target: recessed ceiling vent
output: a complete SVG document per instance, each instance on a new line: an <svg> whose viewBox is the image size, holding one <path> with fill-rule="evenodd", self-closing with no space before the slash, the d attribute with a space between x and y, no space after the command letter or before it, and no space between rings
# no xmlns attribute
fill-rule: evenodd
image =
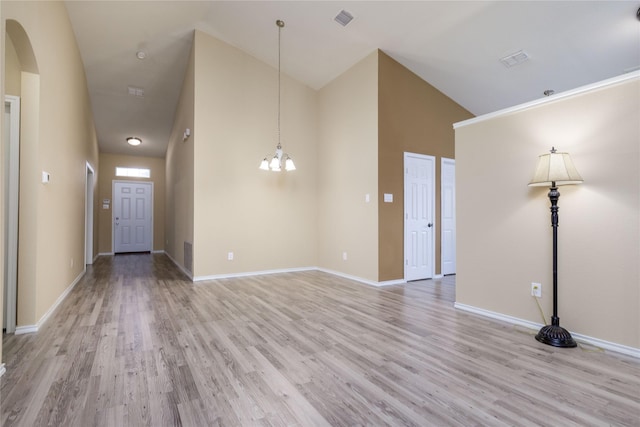
<svg viewBox="0 0 640 427"><path fill-rule="evenodd" d="M128 87L128 94L134 96L139 97L143 97L144 95L144 89L139 87L129 86Z"/></svg>
<svg viewBox="0 0 640 427"><path fill-rule="evenodd" d="M500 59L500 61L505 67L510 68L520 64L528 60L529 58L528 54L522 50L514 53L506 56Z"/></svg>
<svg viewBox="0 0 640 427"><path fill-rule="evenodd" d="M338 23L344 27L348 25L354 18L349 12L345 10L341 10L335 17L334 20Z"/></svg>

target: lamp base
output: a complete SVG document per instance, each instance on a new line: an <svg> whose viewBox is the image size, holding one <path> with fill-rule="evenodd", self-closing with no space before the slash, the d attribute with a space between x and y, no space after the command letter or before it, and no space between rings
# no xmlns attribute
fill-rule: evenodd
<svg viewBox="0 0 640 427"><path fill-rule="evenodd" d="M548 325L541 328L537 335L535 337L539 342L557 347L569 348L576 347L577 344L568 331L558 325Z"/></svg>

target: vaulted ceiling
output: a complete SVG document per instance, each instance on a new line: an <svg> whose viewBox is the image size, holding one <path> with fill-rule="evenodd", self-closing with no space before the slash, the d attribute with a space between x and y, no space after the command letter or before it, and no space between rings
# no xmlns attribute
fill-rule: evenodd
<svg viewBox="0 0 640 427"><path fill-rule="evenodd" d="M636 16L640 1L599 1L67 1L66 5L85 67L101 152L162 157L165 153L195 28L201 30L277 67L277 19L285 20L286 25L282 33L282 72L318 90L370 53L379 48L474 114L479 115L543 97L548 88L558 93L640 68L640 21ZM344 28L333 19L343 9L355 17ZM500 59L519 53L523 63L508 67ZM145 143L135 148L125 144L126 136L140 136ZM136 52L145 52L145 59L137 59Z"/></svg>

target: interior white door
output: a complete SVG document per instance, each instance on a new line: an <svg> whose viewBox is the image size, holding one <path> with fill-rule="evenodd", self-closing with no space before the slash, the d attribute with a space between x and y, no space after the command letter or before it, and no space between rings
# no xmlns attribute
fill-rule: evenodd
<svg viewBox="0 0 640 427"><path fill-rule="evenodd" d="M3 327L7 333L14 333L16 326L17 300L18 239L19 191L19 165L20 159L19 155L20 103L20 97L6 95L5 100L5 110L4 161L3 167L4 179L4 192L5 196L3 201L5 217L5 231L4 250L5 273L3 279L4 284Z"/></svg>
<svg viewBox="0 0 640 427"><path fill-rule="evenodd" d="M114 248L114 253L141 252L150 252L152 247L152 198L153 188L152 183L114 181L113 202Z"/></svg>
<svg viewBox="0 0 640 427"><path fill-rule="evenodd" d="M456 214L455 191L455 160L451 159L443 158L441 160L441 270L443 275L456 274Z"/></svg>
<svg viewBox="0 0 640 427"><path fill-rule="evenodd" d="M434 241L435 219L434 213L435 197L435 157L411 153L404 153L404 162L405 176L404 183L405 245L405 267L404 275L406 281L432 278L434 273Z"/></svg>

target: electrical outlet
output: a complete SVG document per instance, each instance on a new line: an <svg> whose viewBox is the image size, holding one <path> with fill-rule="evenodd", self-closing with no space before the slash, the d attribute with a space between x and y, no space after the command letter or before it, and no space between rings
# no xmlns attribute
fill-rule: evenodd
<svg viewBox="0 0 640 427"><path fill-rule="evenodd" d="M532 282L531 285L531 295L538 298L541 298L542 294L542 285L539 283Z"/></svg>
<svg viewBox="0 0 640 427"><path fill-rule="evenodd" d="M228 261L232 261L234 258L234 253L232 252L228 252L228 258L227 256Z"/></svg>
<svg viewBox="0 0 640 427"><path fill-rule="evenodd" d="M345 261L347 260L347 252L343 252L342 257L344 262Z"/></svg>

